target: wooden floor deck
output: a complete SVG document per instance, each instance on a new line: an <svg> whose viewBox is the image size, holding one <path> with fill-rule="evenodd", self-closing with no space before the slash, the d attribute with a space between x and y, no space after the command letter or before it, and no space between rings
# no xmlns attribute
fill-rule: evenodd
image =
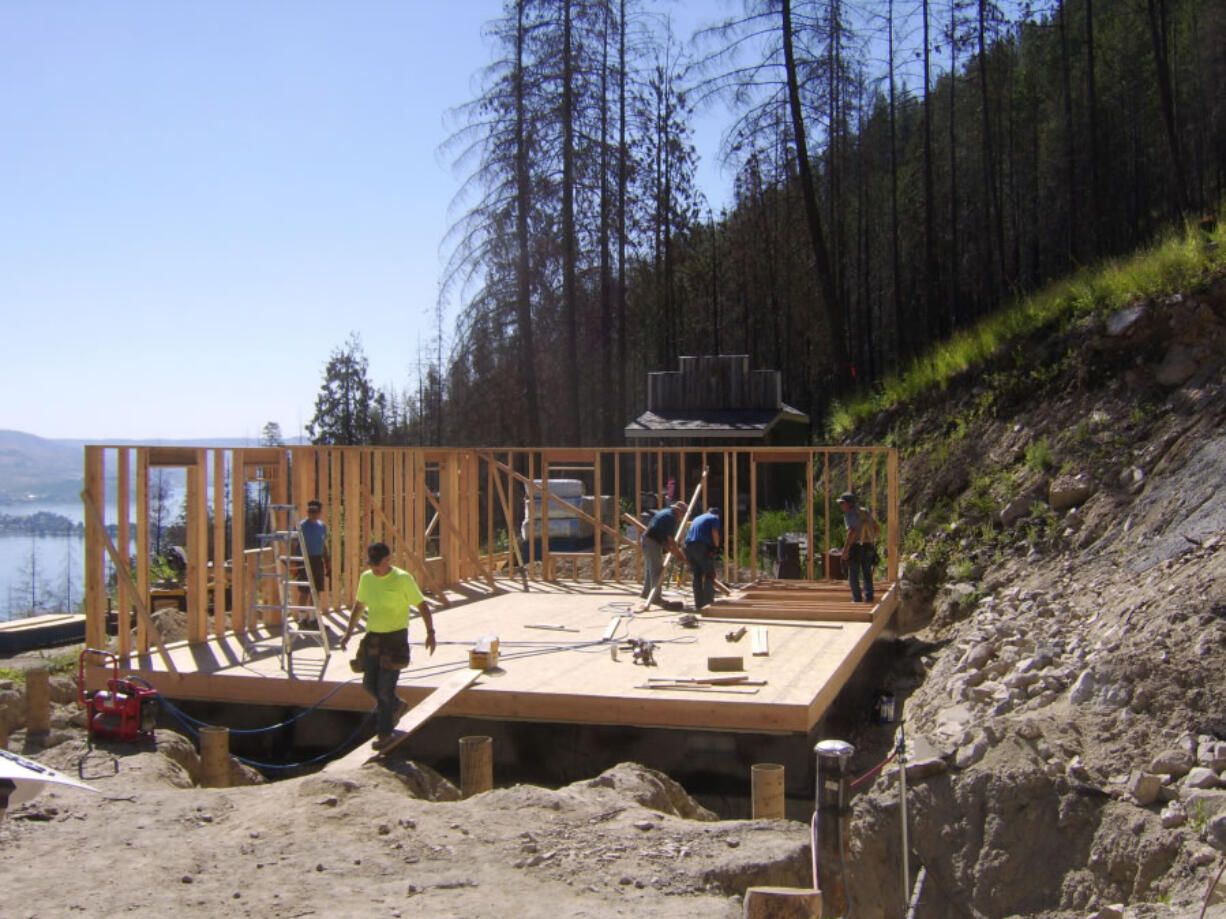
<svg viewBox="0 0 1226 919"><path fill-rule="evenodd" d="M447 705L444 714L479 718L733 731L804 733L816 725L900 605L895 584L879 584L876 605L852 604L843 582L759 581L718 599L694 629L681 626L679 613L660 611L629 615L639 602L636 590L626 585L531 582L527 592L519 582L504 581L495 592L482 583L448 595L452 605L434 612L439 646L433 657L425 654L420 623L412 626L413 661L401 676L399 695L414 705L457 670L468 667L469 651L481 636L496 635L500 642L500 663ZM346 654L335 650L326 662L319 644L300 636L295 643L293 679L280 667L280 635L259 631L242 634L228 633L203 643L168 646L178 673L171 673L156 653L128 660L123 669L144 678L169 698L307 707L322 702L325 708L367 711L372 703L348 665L357 639ZM759 685L676 689L650 688L649 680L705 678L738 674ZM632 637L654 641L654 668L634 663L630 650L609 651ZM711 673L709 657L743 657L744 671ZM766 628L769 655L753 656L752 629ZM345 616L335 613L326 618L334 644L344 630ZM613 643L602 640L617 615L623 615ZM95 668L90 674L90 685L100 686L108 675ZM749 631L737 642L726 638L743 624Z"/></svg>

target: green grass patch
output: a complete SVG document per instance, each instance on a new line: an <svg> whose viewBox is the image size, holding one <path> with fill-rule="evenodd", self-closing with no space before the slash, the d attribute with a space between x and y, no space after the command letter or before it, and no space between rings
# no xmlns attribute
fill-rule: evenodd
<svg viewBox="0 0 1226 919"><path fill-rule="evenodd" d="M1037 473L1046 473L1052 471L1056 466L1055 457L1048 439L1044 436L1026 446L1024 456L1024 460L1026 467Z"/></svg>
<svg viewBox="0 0 1226 919"><path fill-rule="evenodd" d="M71 650L54 653L44 657L38 665L26 668L14 667L0 667L0 680L7 680L24 684L26 680L27 671L31 669L46 668L53 676L68 674L75 676L78 669L79 651Z"/></svg>
<svg viewBox="0 0 1226 919"><path fill-rule="evenodd" d="M870 390L833 405L828 426L829 439L837 441L850 433L859 423L933 391L943 391L957 375L983 365L1045 326L1066 324L1089 315L1114 311L1140 298L1160 298L1178 292L1193 293L1204 289L1214 276L1226 270L1226 229L1220 223L1209 240L1217 245L1206 245L1206 235L1198 228L1189 228L1181 233L1171 233L1127 258L1109 260L1052 284L999 310L914 359L903 372L887 377Z"/></svg>

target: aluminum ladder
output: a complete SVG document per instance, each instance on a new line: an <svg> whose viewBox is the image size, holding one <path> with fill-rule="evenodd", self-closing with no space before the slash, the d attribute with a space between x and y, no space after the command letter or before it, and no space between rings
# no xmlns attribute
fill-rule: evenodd
<svg viewBox="0 0 1226 919"><path fill-rule="evenodd" d="M296 506L288 504L269 504L268 508L267 531L257 534L259 549L259 563L252 584L252 596L248 608L254 612L275 611L280 613L281 643L280 659L282 668L293 678L293 652L296 638L300 636L317 641L324 651L324 669L332 652L319 605L319 591L306 557L304 536L300 525L293 522ZM262 603L261 586L269 580L277 584L279 603ZM304 605L293 602L302 588L309 591L311 605ZM310 613L315 627L303 627L297 620L297 613ZM296 569L303 573L305 580L295 578Z"/></svg>

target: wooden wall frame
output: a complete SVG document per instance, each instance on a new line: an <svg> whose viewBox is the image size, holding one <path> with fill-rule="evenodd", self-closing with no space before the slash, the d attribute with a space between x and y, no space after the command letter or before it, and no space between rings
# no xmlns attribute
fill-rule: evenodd
<svg viewBox="0 0 1226 919"><path fill-rule="evenodd" d="M108 544L135 548L129 577L119 577L110 599L119 609L148 607L150 584L150 469L180 467L186 472L188 633L193 644L223 632L243 632L257 624L247 601L255 564L247 522L247 483L266 482L273 502L293 504L300 515L311 498L323 502L333 571L331 595L334 605L352 604L369 541L381 538L440 600L447 589L472 580L499 591L501 579L558 579L557 558L591 558L591 579L638 582L642 564L621 518L623 511L638 519L664 504L665 484L675 479L678 495L686 495L704 468L712 470L699 498L704 508L717 504L724 509L724 580L736 580L738 555L747 547L749 576L759 576L759 514L763 510L759 479L781 463L803 469L803 484L793 497L804 505L809 553L804 573L808 580L830 579L830 550L840 528L836 498L843 490L854 490L882 523L887 581L897 581L899 566L899 457L896 449L883 447L803 447L497 448L491 449L307 446L243 448L87 445L84 452L84 498L93 506L85 528L85 597L87 643L106 648ZM592 512L573 512L592 532L592 549L577 553L552 553L547 539L521 541L521 523L529 535L540 530L530 495L539 493L542 509L559 500L550 494L549 481L556 476L581 478L596 496L610 496L614 511L611 522L597 499ZM148 652L157 642L146 616L139 616L135 632L122 629L114 644L121 656ZM438 539L439 553L430 555L431 539Z"/></svg>

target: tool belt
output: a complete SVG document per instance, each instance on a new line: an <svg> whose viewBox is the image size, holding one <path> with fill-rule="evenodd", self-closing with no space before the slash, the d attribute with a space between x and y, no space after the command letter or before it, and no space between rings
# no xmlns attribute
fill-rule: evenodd
<svg viewBox="0 0 1226 919"><path fill-rule="evenodd" d="M862 564L867 563L871 565L876 565L878 560L875 544L870 542L854 543L850 548L848 561L853 564Z"/></svg>
<svg viewBox="0 0 1226 919"><path fill-rule="evenodd" d="M366 632L360 642L355 660L365 663L370 657L378 657L380 669L398 670L403 669L410 661L410 649L408 639L408 628L387 632Z"/></svg>

